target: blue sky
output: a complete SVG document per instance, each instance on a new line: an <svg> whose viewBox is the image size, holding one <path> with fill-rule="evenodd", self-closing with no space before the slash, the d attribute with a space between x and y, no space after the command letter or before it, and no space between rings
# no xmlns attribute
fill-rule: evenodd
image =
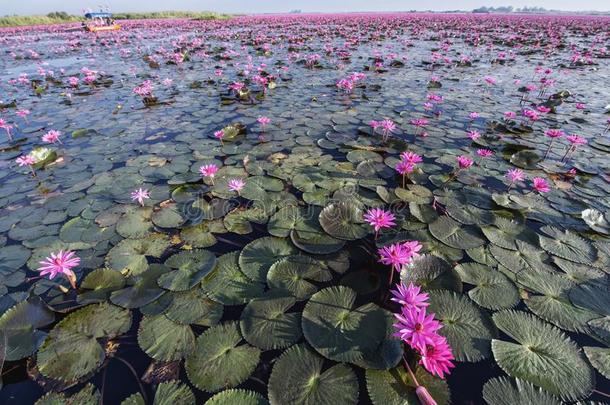
<svg viewBox="0 0 610 405"><path fill-rule="evenodd" d="M266 0L253 1L249 0L148 0L144 1L114 0L89 1L85 0L0 0L0 15L11 14L45 14L52 11L64 11L77 14L84 8L97 9L100 4L109 5L112 11L152 11L177 10L233 12L254 13L285 12L295 9L300 9L304 12L378 11L423 10L427 9L438 10L450 10L459 9L470 10L483 5L490 6L498 6L511 5L515 7L534 6L563 10L610 10L610 4L597 0L583 0L576 2L572 0L439 0L428 2L408 0L303 0L296 1Z"/></svg>

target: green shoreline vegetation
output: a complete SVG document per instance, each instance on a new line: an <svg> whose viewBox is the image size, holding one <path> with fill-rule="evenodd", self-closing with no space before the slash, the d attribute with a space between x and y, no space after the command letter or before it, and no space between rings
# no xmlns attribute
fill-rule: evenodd
<svg viewBox="0 0 610 405"><path fill-rule="evenodd" d="M152 19L175 18L186 18L200 20L208 20L227 19L233 16L229 14L224 14L206 11L202 12L172 11L165 11L161 12L125 12L113 13L116 20L139 19ZM82 16L71 15L65 12L53 12L43 16L4 16L0 17L0 27L12 27L34 25L44 25L77 22L84 20Z"/></svg>

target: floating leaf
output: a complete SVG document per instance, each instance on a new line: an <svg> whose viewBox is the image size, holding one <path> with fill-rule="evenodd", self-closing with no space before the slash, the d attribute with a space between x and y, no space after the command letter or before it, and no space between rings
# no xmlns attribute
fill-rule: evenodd
<svg viewBox="0 0 610 405"><path fill-rule="evenodd" d="M322 405L345 404L356 404L358 400L358 381L354 372L347 365L341 364L334 365L323 371L324 359L316 354L305 345L301 344L292 347L284 352L274 365L269 381L269 398L272 405L279 404Z"/></svg>
<svg viewBox="0 0 610 405"><path fill-rule="evenodd" d="M205 276L201 283L201 287L209 297L225 305L237 305L247 303L252 299L261 296L263 293L264 285L248 278L241 270L238 262L239 252L231 252L219 257L212 272Z"/></svg>
<svg viewBox="0 0 610 405"><path fill-rule="evenodd" d="M295 254L296 250L286 239L273 237L263 237L251 242L244 247L239 256L239 265L244 274L251 279L258 282L265 282L268 271L272 264L285 257Z"/></svg>
<svg viewBox="0 0 610 405"><path fill-rule="evenodd" d="M279 289L289 292L298 300L303 300L308 298L319 289L313 282L331 281L332 277L328 269L320 262L307 256L289 256L274 263L267 274L267 280L270 288Z"/></svg>
<svg viewBox="0 0 610 405"><path fill-rule="evenodd" d="M230 389L218 393L211 397L204 405L267 405L270 403L257 392L247 390L237 389Z"/></svg>
<svg viewBox="0 0 610 405"><path fill-rule="evenodd" d="M546 226L543 230L549 237L539 235L540 241L540 245L543 249L552 254L559 257L579 263L590 264L594 262L597 258L597 254L596 250L591 243L572 232L568 231L563 232L556 228Z"/></svg>
<svg viewBox="0 0 610 405"><path fill-rule="evenodd" d="M430 233L436 238L447 245L454 248L461 249L465 249L474 248L483 245L485 241L482 235L475 228L463 225L446 216L441 216L434 222L429 225Z"/></svg>
<svg viewBox="0 0 610 405"><path fill-rule="evenodd" d="M523 379L543 388L563 399L574 400L589 395L594 388L595 380L593 371L586 361L577 345L566 335L558 329L540 320L532 315L520 311L506 310L493 315L493 319L497 326L517 343L498 340L492 340L492 348L496 361L505 372L514 377Z"/></svg>
<svg viewBox="0 0 610 405"><path fill-rule="evenodd" d="M151 357L156 360L164 362L175 361L185 358L195 348L195 335L189 326L176 323L170 320L164 315L149 317L143 317L140 323L138 334L138 342L142 350Z"/></svg>
<svg viewBox="0 0 610 405"><path fill-rule="evenodd" d="M145 256L159 258L170 245L170 241L165 235L157 234L150 234L147 238L141 239L124 239L111 249L106 257L106 264L108 268L123 272L127 272L131 275L137 275L145 272L148 267L148 262Z"/></svg>
<svg viewBox="0 0 610 405"><path fill-rule="evenodd" d="M517 289L511 281L502 273L487 266L477 263L463 263L456 266L455 269L463 282L477 286L467 292L469 297L475 302L483 307L494 310L510 308L516 305L519 301L519 294Z"/></svg>
<svg viewBox="0 0 610 405"><path fill-rule="evenodd" d="M457 273L453 271L451 266L444 260L438 257L429 255L422 255L414 259L411 263L403 267L400 274L401 280L405 285L412 283L419 285L425 289L429 290L440 289L445 289L462 292L462 284Z"/></svg>
<svg viewBox="0 0 610 405"><path fill-rule="evenodd" d="M429 291L430 299L429 313L435 313L435 318L442 322L443 328L439 330L440 334L446 337L449 344L457 361L478 362L491 356L490 341L497 336L497 331L486 312L477 307L472 301L463 295L448 291L440 290Z"/></svg>
<svg viewBox="0 0 610 405"><path fill-rule="evenodd" d="M164 312L169 319L180 324L195 324L205 326L211 326L217 324L222 317L223 311L223 306L217 302L209 299L201 288L195 288L190 290L181 292L173 293L171 302Z"/></svg>
<svg viewBox="0 0 610 405"><path fill-rule="evenodd" d="M51 324L55 319L53 312L47 307L41 299L36 296L32 296L26 300L18 303L4 313L0 318L0 341L1 347L0 352L2 359L9 361L16 361L33 354L36 350L44 341L46 334L38 329Z"/></svg>
<svg viewBox="0 0 610 405"><path fill-rule="evenodd" d="M65 404L73 405L99 405L100 401L100 391L92 384L90 383L85 385L82 389L70 397L66 397L63 393L53 392L48 392L33 405L67 405Z"/></svg>
<svg viewBox="0 0 610 405"><path fill-rule="evenodd" d="M123 288L125 284L125 278L119 271L103 268L101 269L97 269L88 274L81 283L80 288L82 289L89 290L78 295L77 300L79 304L85 304L104 301L107 300L112 292Z"/></svg>
<svg viewBox="0 0 610 405"><path fill-rule="evenodd" d="M131 207L121 216L116 225L116 230L118 234L126 238L138 239L143 238L151 232L153 228L153 225L151 220L152 214L152 208L148 207Z"/></svg>
<svg viewBox="0 0 610 405"><path fill-rule="evenodd" d="M180 226L186 221L179 209L178 205L174 203L171 203L164 206L159 210L153 212L151 218L153 223L157 226L164 228L175 228Z"/></svg>
<svg viewBox="0 0 610 405"><path fill-rule="evenodd" d="M486 382L483 388L483 399L490 405L504 405L525 404L548 405L560 405L561 401L551 394L537 387L526 381L519 379L512 379L505 377L496 377Z"/></svg>
<svg viewBox="0 0 610 405"><path fill-rule="evenodd" d="M367 229L363 226L363 212L361 206L352 202L338 202L330 205L323 209L319 217L319 222L325 232L335 238L345 240L354 240L362 238L368 233Z"/></svg>
<svg viewBox="0 0 610 405"><path fill-rule="evenodd" d="M610 348L588 347L584 347L585 353L590 362L602 375L608 379L610 379Z"/></svg>
<svg viewBox="0 0 610 405"><path fill-rule="evenodd" d="M37 354L37 366L41 374L49 378L66 382L76 381L95 371L103 363L105 356L104 349L97 340L102 338L109 339L126 332L131 327L131 315L129 311L107 303L89 305L71 313L57 324L51 331Z"/></svg>
<svg viewBox="0 0 610 405"><path fill-rule="evenodd" d="M180 252L171 256L166 260L165 265L175 270L162 275L158 280L160 286L171 291L184 291L193 287L203 279L214 267L216 260L215 256L211 252L201 249Z"/></svg>
<svg viewBox="0 0 610 405"><path fill-rule="evenodd" d="M254 370L259 362L260 350L246 344L240 345L242 338L240 334L237 322L228 322L210 328L197 338L195 351L185 359L185 367L188 377L192 384L199 389L208 392L215 392L225 388L235 387L248 378Z"/></svg>
<svg viewBox="0 0 610 405"><path fill-rule="evenodd" d="M412 379L408 374L404 367L400 366L390 370L366 370L366 375L367 389L373 405L396 405L421 404L415 392L416 386ZM427 372L421 367L417 367L415 374L418 383L425 387L428 392L437 403L439 405L444 405L449 403L450 399L450 392L447 383L439 378L434 377Z"/></svg>
<svg viewBox="0 0 610 405"><path fill-rule="evenodd" d="M271 294L270 295L252 300L246 306L242 312L241 316L240 327L245 340L252 345L265 350L280 349L288 346L296 342L301 335L300 316L299 312L288 312L289 309L295 305L296 301L293 297L284 297Z"/></svg>
<svg viewBox="0 0 610 405"><path fill-rule="evenodd" d="M167 292L158 286L157 279L162 275L171 270L164 265L152 264L148 270L141 275L128 280L128 285L126 288L119 290L113 292L110 297L111 302L125 308L140 308L156 300Z"/></svg>
<svg viewBox="0 0 610 405"><path fill-rule="evenodd" d="M306 339L320 354L332 360L343 362L353 362L363 358L367 350L374 350L385 337L386 325L384 311L376 305L371 303L355 308L356 293L349 288L341 286L326 288L314 294L305 306L302 316L302 328Z"/></svg>

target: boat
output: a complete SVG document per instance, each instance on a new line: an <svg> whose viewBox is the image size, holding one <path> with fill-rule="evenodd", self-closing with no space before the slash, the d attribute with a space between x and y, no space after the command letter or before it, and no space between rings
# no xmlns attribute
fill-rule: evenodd
<svg viewBox="0 0 610 405"><path fill-rule="evenodd" d="M105 12L90 12L85 14L85 18L90 21L83 23L83 27L86 31L91 32L99 32L121 30L121 25L115 23L111 13Z"/></svg>

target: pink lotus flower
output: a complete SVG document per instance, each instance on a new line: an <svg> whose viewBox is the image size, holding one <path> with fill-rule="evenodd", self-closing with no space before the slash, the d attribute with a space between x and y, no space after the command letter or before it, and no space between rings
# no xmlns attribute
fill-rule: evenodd
<svg viewBox="0 0 610 405"><path fill-rule="evenodd" d="M396 219L394 215L390 212L382 209L376 208L372 208L365 213L363 217L365 221L369 223L374 229L376 234L383 228L389 228L396 225L394 221Z"/></svg>
<svg viewBox="0 0 610 405"><path fill-rule="evenodd" d="M468 131L468 137L473 141L475 141L481 137L481 135L478 131L474 130L470 130L472 131Z"/></svg>
<svg viewBox="0 0 610 405"><path fill-rule="evenodd" d="M551 110L552 109L543 105L540 105L536 107L536 110L541 113L549 113Z"/></svg>
<svg viewBox="0 0 610 405"><path fill-rule="evenodd" d="M430 304L426 301L429 299L429 294L421 292L421 288L411 283L406 287L403 283L397 284L396 290L391 290L392 295L395 296L391 300L400 304L410 309L413 308L417 308L421 309L425 308Z"/></svg>
<svg viewBox="0 0 610 405"><path fill-rule="evenodd" d="M132 201L138 201L141 206L144 206L144 200L150 198L150 192L146 189L140 188L131 193L131 197Z"/></svg>
<svg viewBox="0 0 610 405"><path fill-rule="evenodd" d="M448 344L445 337L437 335L432 338L432 343L426 344L425 350L420 351L421 357L419 363L429 372L438 376L442 379L444 379L446 374L450 373L450 369L456 367L453 363L454 357L451 348Z"/></svg>
<svg viewBox="0 0 610 405"><path fill-rule="evenodd" d="M26 109L24 109L16 111L16 115L17 115L22 118L27 120L27 117L30 113L30 111Z"/></svg>
<svg viewBox="0 0 610 405"><path fill-rule="evenodd" d="M395 123L391 120L387 119L385 119L379 123L380 127L382 128L382 132L384 141L387 140L388 136L395 131L396 127Z"/></svg>
<svg viewBox="0 0 610 405"><path fill-rule="evenodd" d="M219 130L214 132L214 137L220 140L222 144L223 137L225 136L225 134L223 130Z"/></svg>
<svg viewBox="0 0 610 405"><path fill-rule="evenodd" d="M548 129L545 131L545 135L548 137L552 138L556 138L560 137L564 135L564 133L562 130L558 129Z"/></svg>
<svg viewBox="0 0 610 405"><path fill-rule="evenodd" d="M42 136L42 141L48 143L54 143L59 142L61 145L61 142L59 138L61 136L61 132L56 130L51 130L46 133L46 134Z"/></svg>
<svg viewBox="0 0 610 405"><path fill-rule="evenodd" d="M578 135L571 135L566 137L566 139L574 146L586 144L587 142L586 138L582 137Z"/></svg>
<svg viewBox="0 0 610 405"><path fill-rule="evenodd" d="M537 177L533 179L533 188L540 193L546 193L550 191L550 188L546 180L542 178L538 177Z"/></svg>
<svg viewBox="0 0 610 405"><path fill-rule="evenodd" d="M467 169L471 167L473 163L473 160L466 156L465 156L461 155L463 156L458 156L457 159L459 169Z"/></svg>
<svg viewBox="0 0 610 405"><path fill-rule="evenodd" d="M523 181L525 177L524 172L520 169L509 169L506 175L506 176L509 180L511 184L516 182L519 181Z"/></svg>
<svg viewBox="0 0 610 405"><path fill-rule="evenodd" d="M508 112L504 112L504 119L509 120L515 119L517 115L515 112L511 111L506 111Z"/></svg>
<svg viewBox="0 0 610 405"><path fill-rule="evenodd" d="M75 76L73 76L68 78L68 82L71 87L78 87L79 83L79 78Z"/></svg>
<svg viewBox="0 0 610 405"><path fill-rule="evenodd" d="M487 149L478 149L477 151L477 155L484 158L490 157L494 154L493 153L491 150Z"/></svg>
<svg viewBox="0 0 610 405"><path fill-rule="evenodd" d="M49 274L49 279L52 279L59 274L63 274L68 280L73 288L76 289L76 275L71 269L79 265L80 263L80 258L76 257L74 252L61 250L57 253L51 253L50 257L45 258L45 260L39 262L40 266L38 270L41 276Z"/></svg>
<svg viewBox="0 0 610 405"><path fill-rule="evenodd" d="M413 256L413 253L411 249L400 243L396 243L391 245L383 247L377 250L380 257L379 261L383 264L392 266L395 271L400 272L403 265L410 263Z"/></svg>
<svg viewBox="0 0 610 405"><path fill-rule="evenodd" d="M469 115L470 120L474 120L480 117L479 113L477 112L471 112Z"/></svg>
<svg viewBox="0 0 610 405"><path fill-rule="evenodd" d="M200 174L204 177L208 177L213 180L213 179L215 175L218 171L219 169L217 165L213 164L209 164L207 165L202 165L199 170Z"/></svg>
<svg viewBox="0 0 610 405"><path fill-rule="evenodd" d="M397 172L403 176L404 176L414 171L415 165L409 162L403 161L398 161L400 162L396 164L395 168ZM404 183L403 186L404 188Z"/></svg>
<svg viewBox="0 0 610 405"><path fill-rule="evenodd" d="M228 189L231 191L235 191L239 196L240 191L244 188L245 184L244 180L240 179L231 179L228 183Z"/></svg>
<svg viewBox="0 0 610 405"><path fill-rule="evenodd" d="M442 328L441 323L434 319L434 314L427 315L425 309L403 307L401 313L394 315L398 321L394 325L396 332L393 334L401 339L411 346L422 352L425 352L427 345L432 345L435 343L436 331Z"/></svg>
<svg viewBox="0 0 610 405"><path fill-rule="evenodd" d="M415 153L409 151L405 151L400 154L400 158L404 161L408 163L414 164L421 163L423 160L421 156Z"/></svg>
<svg viewBox="0 0 610 405"><path fill-rule="evenodd" d="M262 127L264 132L265 127L271 122L271 119L265 116L262 116L257 119L257 121Z"/></svg>
<svg viewBox="0 0 610 405"><path fill-rule="evenodd" d="M168 87L172 85L173 83L173 79L169 78L165 78L162 82L163 85Z"/></svg>
<svg viewBox="0 0 610 405"><path fill-rule="evenodd" d="M576 109L579 110L584 110L586 107L587 106L583 103L576 103L575 106Z"/></svg>
<svg viewBox="0 0 610 405"><path fill-rule="evenodd" d="M490 76L486 76L484 79L484 80L488 85L492 85L492 86L497 84L497 80L494 78Z"/></svg>
<svg viewBox="0 0 610 405"><path fill-rule="evenodd" d="M29 154L28 155L24 155L17 158L16 162L20 167L29 166L33 176L36 176L35 169L34 171L33 165L37 163L37 161L35 157Z"/></svg>
<svg viewBox="0 0 610 405"><path fill-rule="evenodd" d="M0 118L0 128L4 129L5 130L10 141L13 139L11 133L13 126L8 124L4 119Z"/></svg>

